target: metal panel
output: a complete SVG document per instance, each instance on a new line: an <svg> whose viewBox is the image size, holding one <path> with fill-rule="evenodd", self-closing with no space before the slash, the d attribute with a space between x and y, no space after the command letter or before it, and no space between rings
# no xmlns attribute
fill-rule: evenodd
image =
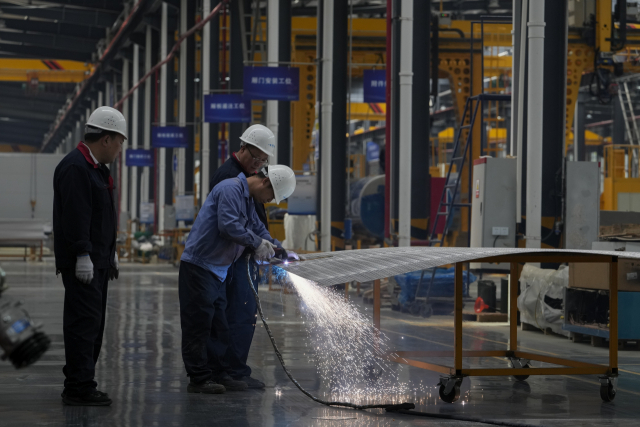
<svg viewBox="0 0 640 427"><path fill-rule="evenodd" d="M0 179L5 185L0 186L0 218L20 218L25 219L32 218L31 200L34 194L36 203L33 214L34 218L53 222L53 177L55 168L65 155L42 154L0 153Z"/></svg>
<svg viewBox="0 0 640 427"><path fill-rule="evenodd" d="M523 262L516 256L527 254L527 262L551 262L566 261L570 258L576 262L580 262L580 257L585 257L591 262L598 262L597 257L619 257L621 252L552 249L554 250L510 248L501 249L497 248L419 247L402 247L343 251L301 255L302 261L281 265L282 268L299 276L326 286L354 281L364 282L458 262L465 262L497 256L513 257L516 262ZM640 252L624 252L624 258L640 259ZM509 258L498 261L510 262ZM540 255L535 257L530 254Z"/></svg>
<svg viewBox="0 0 640 427"><path fill-rule="evenodd" d="M566 162L565 234L565 249L591 249L592 242L598 241L599 229L600 196L599 185L599 168L596 162Z"/></svg>

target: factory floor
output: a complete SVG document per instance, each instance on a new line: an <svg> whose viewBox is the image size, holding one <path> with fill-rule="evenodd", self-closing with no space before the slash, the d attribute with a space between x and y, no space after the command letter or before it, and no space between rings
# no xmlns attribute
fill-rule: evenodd
<svg viewBox="0 0 640 427"><path fill-rule="evenodd" d="M7 284L11 287L0 300L21 299L33 319L42 323L54 343L39 363L18 371L7 362L0 362L0 426L213 426L480 426L484 423L411 416L371 411L367 412L324 407L305 397L286 377L274 353L264 328L258 325L249 360L255 376L266 383L266 389L213 395L187 394L187 381L181 358L177 268L165 265L123 265L119 280L111 285L108 306L108 319L103 347L97 367L98 386L113 398L112 407L72 407L61 404L64 357L62 334L62 313L64 290L61 279L56 277L52 259L41 263L5 260L0 264L7 274ZM418 411L479 419L503 425L580 426L638 425L640 414L640 350L628 348L620 352L621 372L616 399L611 403L603 403L599 395L599 384L596 376L531 376L527 382L518 382L510 377L477 377L464 379L460 400L452 405L438 399L438 374L403 366L400 380L409 383L414 391L400 399L416 402ZM304 344L306 331L300 321L296 296L261 289L260 293L268 320L288 366L301 385L314 393L322 393L320 378ZM453 348L452 316L440 316L424 319L386 309L382 310L382 328L396 350L445 350ZM519 347L544 354L606 364L608 358L607 349L570 341L562 337L527 331L519 333ZM463 347L469 349L505 349L508 332L506 324L488 324L465 322ZM496 358L467 360L472 366L507 367L507 361ZM365 313L372 310L352 293L351 297Z"/></svg>

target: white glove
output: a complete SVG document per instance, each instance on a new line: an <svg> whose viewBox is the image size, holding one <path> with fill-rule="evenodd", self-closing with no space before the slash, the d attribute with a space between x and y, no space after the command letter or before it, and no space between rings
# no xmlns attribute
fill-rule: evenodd
<svg viewBox="0 0 640 427"><path fill-rule="evenodd" d="M276 246L267 240L263 239L259 247L255 251L255 256L258 261L266 261L273 257L274 257L275 253L274 248Z"/></svg>
<svg viewBox="0 0 640 427"><path fill-rule="evenodd" d="M114 255L114 261L115 269L118 270L119 270L119 261L117 253L117 251Z"/></svg>
<svg viewBox="0 0 640 427"><path fill-rule="evenodd" d="M93 268L93 264L91 260L89 254L83 255L77 257L76 270L76 276L79 281L83 283L87 284L91 283L94 275Z"/></svg>
<svg viewBox="0 0 640 427"><path fill-rule="evenodd" d="M287 255L288 259L294 259L299 261L300 259L297 253L296 252L287 250Z"/></svg>

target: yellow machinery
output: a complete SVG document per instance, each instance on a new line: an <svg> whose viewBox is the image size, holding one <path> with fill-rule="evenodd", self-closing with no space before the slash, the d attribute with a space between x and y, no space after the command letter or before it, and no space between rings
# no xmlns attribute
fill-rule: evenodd
<svg viewBox="0 0 640 427"><path fill-rule="evenodd" d="M601 201L600 206L602 210L640 211L640 177L638 173L638 157L640 154L640 148L636 145L609 145L604 147L604 191L601 197Z"/></svg>

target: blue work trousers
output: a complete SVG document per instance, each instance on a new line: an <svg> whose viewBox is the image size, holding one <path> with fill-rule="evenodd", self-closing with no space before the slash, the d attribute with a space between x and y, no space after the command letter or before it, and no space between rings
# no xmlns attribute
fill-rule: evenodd
<svg viewBox="0 0 640 427"><path fill-rule="evenodd" d="M247 364L247 360L255 329L256 322L257 304L247 276L247 260L244 253L233 265L233 277L227 286L227 302L226 317L230 333L231 342L225 358L230 368L229 374L236 379L251 375L251 369ZM251 266L254 288L257 292L258 286L257 267L255 263L251 261Z"/></svg>
<svg viewBox="0 0 640 427"><path fill-rule="evenodd" d="M225 281L221 281L212 272L183 260L180 264L179 277L179 288L180 314L182 334L182 355L187 373L193 383L199 383L221 377L228 370L228 366L224 359L229 345L229 329L225 315L225 311L227 307L226 290L227 285L231 278L230 273Z"/></svg>

